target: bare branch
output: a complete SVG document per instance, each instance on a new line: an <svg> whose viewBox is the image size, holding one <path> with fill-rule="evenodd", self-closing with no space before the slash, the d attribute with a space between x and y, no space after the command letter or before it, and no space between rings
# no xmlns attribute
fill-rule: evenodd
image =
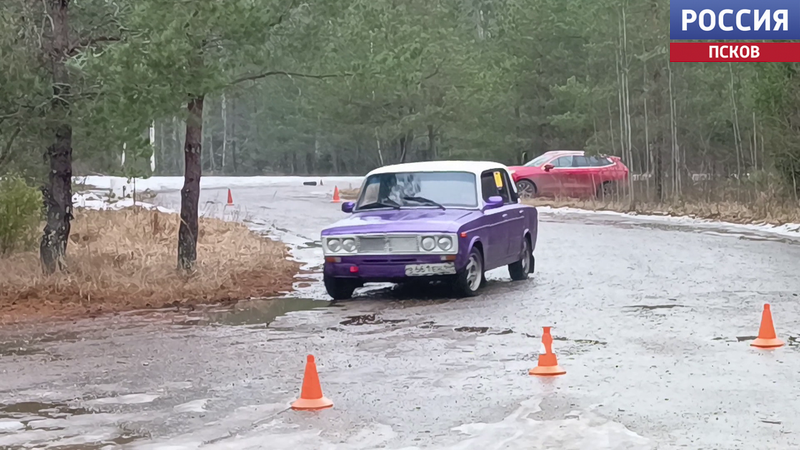
<svg viewBox="0 0 800 450"><path fill-rule="evenodd" d="M440 66L438 65L437 65L434 71L430 74L424 77L421 81L425 81L434 77L438 74L440 70Z"/></svg>
<svg viewBox="0 0 800 450"><path fill-rule="evenodd" d="M21 132L21 127L17 127L10 137L5 146L4 151L0 155L0 166L6 163L9 158L11 154L11 149L13 144L15 140Z"/></svg>
<svg viewBox="0 0 800 450"><path fill-rule="evenodd" d="M112 36L101 36L99 37L89 38L85 38L74 44L68 49L68 54L73 55L77 53L77 51L91 47L93 47L99 44L114 42L118 42L122 40L120 37Z"/></svg>
<svg viewBox="0 0 800 450"><path fill-rule="evenodd" d="M335 78L348 76L352 76L353 74L346 73L340 74L331 74L319 75L298 73L294 72L278 71L269 71L263 73L240 77L231 82L230 85L234 85L248 81L253 81L277 75L282 75L291 78L295 77L300 78L309 78L318 79Z"/></svg>

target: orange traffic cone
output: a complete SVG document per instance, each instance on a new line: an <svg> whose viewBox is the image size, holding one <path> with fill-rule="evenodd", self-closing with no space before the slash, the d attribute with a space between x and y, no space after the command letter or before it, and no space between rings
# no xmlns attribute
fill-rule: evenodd
<svg viewBox="0 0 800 450"><path fill-rule="evenodd" d="M770 306L769 304L765 304L764 306L760 328L758 336L751 344L751 346L762 348L775 348L783 346L785 343L777 338L772 318Z"/></svg>
<svg viewBox="0 0 800 450"><path fill-rule="evenodd" d="M542 338L542 342L545 347L545 353L539 355L538 364L537 368L530 369L529 375L544 376L557 376L566 374L566 371L561 368L558 364L556 356L552 350L553 339L550 332L551 327L543 327L544 330Z"/></svg>
<svg viewBox="0 0 800 450"><path fill-rule="evenodd" d="M333 405L332 401L323 396L314 357L312 355L308 355L302 388L300 398L291 405L291 409L310 411L331 408Z"/></svg>
<svg viewBox="0 0 800 450"><path fill-rule="evenodd" d="M339 188L338 190L338 186L336 186L334 190L332 202L334 203L338 203L341 202Z"/></svg>
<svg viewBox="0 0 800 450"><path fill-rule="evenodd" d="M230 189L228 189L227 206L233 206L233 204L232 193Z"/></svg>

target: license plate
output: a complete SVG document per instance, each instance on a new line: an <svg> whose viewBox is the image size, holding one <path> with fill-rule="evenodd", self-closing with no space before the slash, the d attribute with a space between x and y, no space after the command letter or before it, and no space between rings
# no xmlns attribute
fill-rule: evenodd
<svg viewBox="0 0 800 450"><path fill-rule="evenodd" d="M439 263L435 264L424 264L406 265L405 270L406 276L425 276L448 275L452 275L456 273L454 263Z"/></svg>

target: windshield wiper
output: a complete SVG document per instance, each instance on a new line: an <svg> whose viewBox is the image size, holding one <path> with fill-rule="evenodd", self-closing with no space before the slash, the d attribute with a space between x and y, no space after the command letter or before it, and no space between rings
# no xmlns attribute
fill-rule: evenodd
<svg viewBox="0 0 800 450"><path fill-rule="evenodd" d="M387 208L400 209L402 206L390 200L385 201L380 201L372 203L358 207L359 210L371 209L385 207Z"/></svg>
<svg viewBox="0 0 800 450"><path fill-rule="evenodd" d="M430 205L435 206L444 210L446 209L444 206L439 203L429 199L423 197L413 196L406 196L402 199L408 201L413 201Z"/></svg>

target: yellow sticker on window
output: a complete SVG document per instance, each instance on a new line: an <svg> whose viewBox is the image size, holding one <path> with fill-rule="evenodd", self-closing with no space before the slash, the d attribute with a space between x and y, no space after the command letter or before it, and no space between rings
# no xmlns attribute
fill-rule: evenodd
<svg viewBox="0 0 800 450"><path fill-rule="evenodd" d="M503 181L502 174L499 172L494 172L494 177L495 183L498 189L502 189L503 187Z"/></svg>

